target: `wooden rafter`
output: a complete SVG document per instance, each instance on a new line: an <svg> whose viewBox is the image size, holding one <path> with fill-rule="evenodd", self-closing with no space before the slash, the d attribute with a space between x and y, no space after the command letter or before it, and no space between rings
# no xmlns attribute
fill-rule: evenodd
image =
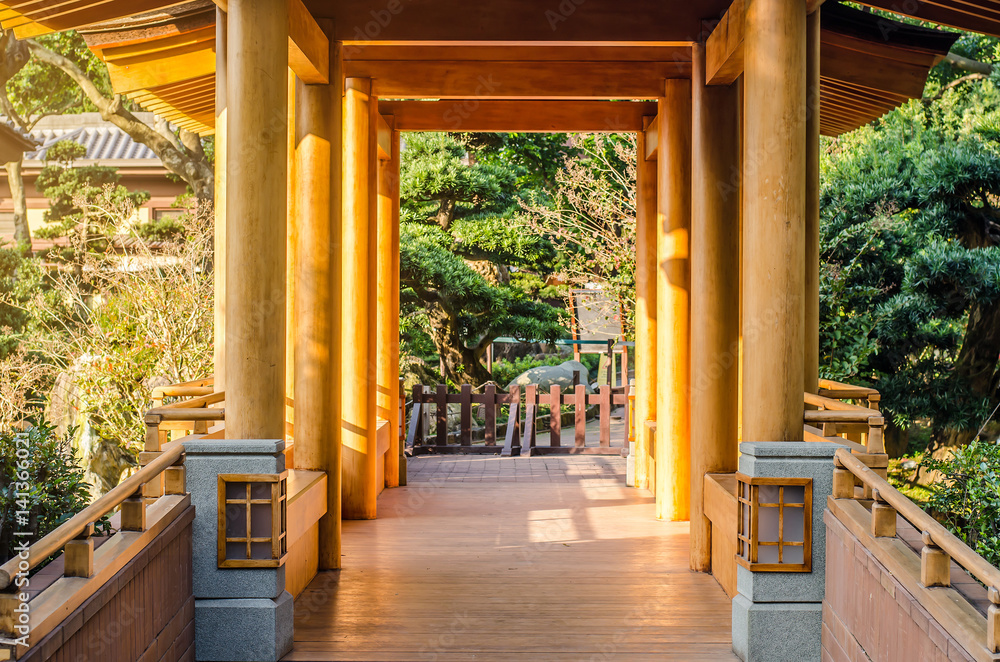
<svg viewBox="0 0 1000 662"><path fill-rule="evenodd" d="M51 0L17 0L0 3L0 24L5 30L13 29L16 37L20 39L30 38L49 33L73 29L96 23L119 19L130 16L164 9L184 4L190 0L135 0L119 1L97 0L80 0L55 2Z"/></svg>
<svg viewBox="0 0 1000 662"><path fill-rule="evenodd" d="M494 62L446 61L417 62L345 60L344 68L346 77L372 78L376 96L392 98L435 98L439 99L502 98L652 99L661 94L663 79L690 77L690 62L547 62L544 66L528 61L498 61Z"/></svg>
<svg viewBox="0 0 1000 662"><path fill-rule="evenodd" d="M574 100L547 101L537 100L497 100L458 99L443 101L380 101L379 107L381 114L392 114L395 118L396 128L401 131L477 131L500 132L629 132L642 130L642 116L656 113L656 104L651 102Z"/></svg>

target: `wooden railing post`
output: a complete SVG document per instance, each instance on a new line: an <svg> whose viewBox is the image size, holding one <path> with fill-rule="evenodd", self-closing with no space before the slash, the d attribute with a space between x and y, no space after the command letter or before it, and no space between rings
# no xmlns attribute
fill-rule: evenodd
<svg viewBox="0 0 1000 662"><path fill-rule="evenodd" d="M582 384L577 384L574 388L574 446L580 448L585 447L586 435L586 417L587 403L586 386Z"/></svg>
<svg viewBox="0 0 1000 662"><path fill-rule="evenodd" d="M182 458L174 465L166 469L163 474L164 493L168 495L180 495L186 493L186 471Z"/></svg>
<svg viewBox="0 0 1000 662"><path fill-rule="evenodd" d="M496 446L496 422L497 400L496 385L491 382L486 385L484 390L485 398L485 419L484 424L485 428L484 439L485 446Z"/></svg>
<svg viewBox="0 0 1000 662"><path fill-rule="evenodd" d="M460 392L460 444L463 446L471 446L471 415L472 401L471 384L462 384Z"/></svg>
<svg viewBox="0 0 1000 662"><path fill-rule="evenodd" d="M839 457L835 456L834 461L832 496L836 499L850 499L854 497L855 480L853 475L849 470L845 468L843 463Z"/></svg>
<svg viewBox="0 0 1000 662"><path fill-rule="evenodd" d="M67 542L64 548L65 555L64 562L64 577L75 577L88 578L92 576L94 571L94 541L92 537L94 533L94 525L91 523L80 532L75 539Z"/></svg>
<svg viewBox="0 0 1000 662"><path fill-rule="evenodd" d="M996 587L990 587L988 591L988 597L991 603L988 608L987 613L987 649L992 653L996 653L1000 652L1000 590Z"/></svg>
<svg viewBox="0 0 1000 662"><path fill-rule="evenodd" d="M881 499L879 492L872 489L874 501L872 507L871 528L871 532L874 537L895 537L896 533L896 512L894 508Z"/></svg>
<svg viewBox="0 0 1000 662"><path fill-rule="evenodd" d="M599 445L602 447L610 447L610 423L612 399L612 390L610 386L600 385L599 416Z"/></svg>
<svg viewBox="0 0 1000 662"><path fill-rule="evenodd" d="M561 446L561 388L558 384L553 384L550 389L550 447L557 447Z"/></svg>
<svg viewBox="0 0 1000 662"><path fill-rule="evenodd" d="M866 444L869 453L876 454L881 454L885 453L883 429L884 429L884 418L880 416L873 416L868 419L869 431L868 429Z"/></svg>
<svg viewBox="0 0 1000 662"><path fill-rule="evenodd" d="M121 529L124 531L134 531L141 532L146 530L146 504L143 498L143 489L141 488L130 497L124 500L121 505Z"/></svg>
<svg viewBox="0 0 1000 662"><path fill-rule="evenodd" d="M436 400L436 408L437 434L436 445L448 445L448 437L447 420L448 416L447 393L447 386L443 384L437 385Z"/></svg>
<svg viewBox="0 0 1000 662"><path fill-rule="evenodd" d="M942 549L933 543L931 535L927 530L921 533L924 546L921 551L921 584L926 587L943 586L950 586L950 556Z"/></svg>
<svg viewBox="0 0 1000 662"><path fill-rule="evenodd" d="M521 446L522 450L522 455L530 455L531 451L536 445L536 422L538 398L536 384L529 384L526 388L525 430L526 434Z"/></svg>

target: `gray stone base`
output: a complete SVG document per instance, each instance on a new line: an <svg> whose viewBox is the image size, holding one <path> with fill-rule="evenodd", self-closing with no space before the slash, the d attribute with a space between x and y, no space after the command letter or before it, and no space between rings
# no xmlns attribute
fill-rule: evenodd
<svg viewBox="0 0 1000 662"><path fill-rule="evenodd" d="M753 603L740 593L733 598L732 619L733 650L743 662L809 662L821 660L822 603Z"/></svg>
<svg viewBox="0 0 1000 662"><path fill-rule="evenodd" d="M259 598L237 599L207 599L195 601L195 644L196 660L208 662L277 662L292 649L293 639L294 605L292 596L284 591L276 600Z"/></svg>

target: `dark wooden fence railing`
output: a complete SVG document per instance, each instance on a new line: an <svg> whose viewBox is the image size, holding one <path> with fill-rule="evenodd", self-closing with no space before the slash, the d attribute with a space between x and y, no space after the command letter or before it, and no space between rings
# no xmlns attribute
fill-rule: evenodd
<svg viewBox="0 0 1000 662"><path fill-rule="evenodd" d="M460 393L448 394L446 385L439 385L433 392L423 385L414 386L412 407L405 445L406 453L410 455L425 453L496 453L502 450L504 455L512 455L512 449L520 445L519 411L520 407L520 387L514 386L507 392L497 391L495 384L487 384L481 394L473 393L470 384L462 385ZM482 404L484 409L484 445L472 445L472 406ZM457 443L449 443L448 420L449 404L460 404L461 415ZM503 449L497 445L497 409L505 405L510 407ZM436 434L427 441L429 430L425 430L425 422L430 405L434 405L436 424Z"/></svg>
<svg viewBox="0 0 1000 662"><path fill-rule="evenodd" d="M611 448L611 415L614 404L625 406L626 417L622 442L624 449L628 447L628 405L629 386L617 387L601 386L598 393L587 394L585 385L577 384L571 392L563 392L560 386L552 385L548 394L538 392L537 385L531 384L526 387L525 425L524 442L521 455L560 454L621 454L622 447ZM599 411L599 447L586 447L586 415L588 406L598 405ZM574 410L574 443L571 447L562 445L562 425L561 406L572 406ZM537 418L540 405L550 407L549 422L549 446L537 445Z"/></svg>
<svg viewBox="0 0 1000 662"><path fill-rule="evenodd" d="M432 453L499 453L503 456L580 453L613 455L627 453L630 424L629 386L615 387L601 386L598 393L587 393L585 384L577 384L564 392L560 386L552 386L548 393L539 393L537 384L527 384L524 401L524 426L523 443L520 417L521 405L520 387L512 386L508 392L498 391L494 384L487 384L481 394L473 393L470 385L463 385L459 393L448 393L446 385L438 385L435 390L419 385L414 387L404 451L409 455ZM598 407L599 431L598 446L586 446L587 411L592 406ZM620 446L612 447L611 416L615 406L623 407L625 418ZM574 442L571 446L562 444L562 406L573 407ZM483 444L473 444L472 414L474 405L483 405L484 417ZM536 443L541 406L548 406L549 446ZM503 446L497 444L497 412L502 405L509 407ZM457 431L449 431L449 405L459 405L459 425ZM430 424L431 411L435 422Z"/></svg>

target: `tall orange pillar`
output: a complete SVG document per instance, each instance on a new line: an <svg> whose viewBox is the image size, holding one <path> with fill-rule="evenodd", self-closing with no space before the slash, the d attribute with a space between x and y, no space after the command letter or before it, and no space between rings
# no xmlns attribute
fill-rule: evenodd
<svg viewBox="0 0 1000 662"><path fill-rule="evenodd" d="M344 519L373 519L376 515L377 448L375 394L377 368L375 340L376 324L375 318L377 217L377 182L376 103L372 95L371 79L347 78L344 101L343 211L341 237L342 282L341 297L341 330L340 429L342 445L342 511Z"/></svg>
<svg viewBox="0 0 1000 662"><path fill-rule="evenodd" d="M705 80L705 47L697 43L693 48L692 227L691 236L691 327L697 331L691 335L691 494L690 561L693 571L711 571L711 525L704 514L703 489L705 473L728 473L736 471L738 455L739 273L739 218L741 201L739 191L740 99L737 85L707 86Z"/></svg>
<svg viewBox="0 0 1000 662"><path fill-rule="evenodd" d="M284 437L285 349L285 285L287 129L287 51L288 29L286 0L230 0L228 7L227 82L228 117L226 307L226 436L233 439L279 439Z"/></svg>
<svg viewBox="0 0 1000 662"><path fill-rule="evenodd" d="M657 372L657 164L655 159L646 160L647 137L645 132L639 132L637 139L636 198L636 263L635 272L636 294L635 411L635 488L648 489L651 484L652 453L646 428L646 422L656 420Z"/></svg>
<svg viewBox="0 0 1000 662"><path fill-rule="evenodd" d="M806 30L806 196L805 231L805 275L804 308L805 314L804 375L804 391L814 393L818 392L819 366L819 301L820 241L819 236L820 214L820 48L820 17L821 7L807 17Z"/></svg>
<svg viewBox="0 0 1000 662"><path fill-rule="evenodd" d="M397 487L400 480L399 431L399 264L399 131L391 130L389 158L380 160L378 167L378 180L377 319L377 367L378 379L377 402L378 416L389 422L390 446L384 460L385 464L384 478L386 487Z"/></svg>
<svg viewBox="0 0 1000 662"><path fill-rule="evenodd" d="M213 263L214 293L214 387L216 391L225 391L226 277L226 219L227 115L227 16L223 9L216 7L216 27L215 156L214 249Z"/></svg>
<svg viewBox="0 0 1000 662"><path fill-rule="evenodd" d="M334 454L334 431L337 423L330 402L334 396L333 331L333 228L332 204L339 201L330 185L332 149L341 145L335 138L341 129L334 122L329 85L308 85L298 80L296 89L294 206L297 230L294 236L295 303L294 308L296 336L294 357L295 417L295 468L339 473L339 462L331 463L330 455ZM321 567L330 568L330 557L339 558L339 537L320 535L319 552ZM340 518L339 509L329 508L324 518Z"/></svg>
<svg viewBox="0 0 1000 662"><path fill-rule="evenodd" d="M689 396L690 374L690 239L691 215L691 80L672 79L665 82L664 96L659 100L658 140L657 295L657 382L656 483L655 488L657 517L673 521L688 520L690 507L690 417Z"/></svg>
<svg viewBox="0 0 1000 662"><path fill-rule="evenodd" d="M755 0L748 4L745 21L745 62L743 292L743 441L802 441L803 419L804 332L806 173L806 5L798 0Z"/></svg>

